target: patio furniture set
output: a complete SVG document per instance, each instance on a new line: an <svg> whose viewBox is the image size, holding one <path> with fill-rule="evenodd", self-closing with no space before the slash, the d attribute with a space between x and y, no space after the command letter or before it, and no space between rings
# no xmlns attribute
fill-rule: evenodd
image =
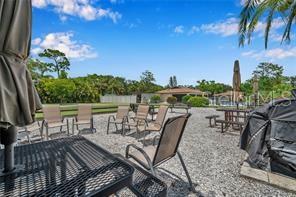
<svg viewBox="0 0 296 197"><path fill-rule="evenodd" d="M220 123L221 133L223 133L230 128L231 128L234 130L239 130L241 135L241 133L247 121L248 115L251 110L249 109L243 109L223 108L219 108L215 110L217 111L224 112L224 119L217 119L221 116L217 115L213 115L204 117L209 120L209 126L212 127L217 127Z"/></svg>
<svg viewBox="0 0 296 197"><path fill-rule="evenodd" d="M140 104L134 117L129 117L129 106L119 106L116 116L110 116L108 120L107 133L109 133L110 124L113 123L118 131L118 125L122 126L121 130L123 136L126 135L126 129L136 128L137 136L139 140L139 131L160 132L153 139L153 144L147 146L144 142L142 148L132 144L127 145L125 158L118 154L113 154L101 147L91 142L80 135L74 135L74 126L89 124L91 132L95 132L91 111L91 105L80 105L78 108L78 115L72 120L72 132L71 136L64 136L60 138L49 140L49 128L58 127L62 132L62 127L67 127L67 135L70 135L69 130L69 121L65 123L59 112L58 106L47 106L43 108L44 120L41 127L36 126L31 128L40 128L41 138L43 140L43 127L46 127L45 140L41 142L17 146L15 149L15 165L19 166L18 171L12 172L8 175L0 178L0 196L23 196L21 195L36 196L106 196L117 193L124 188L129 188L132 192L138 196L166 196L167 190L167 186L156 176L155 171L156 167L167 161L177 155L179 158L189 183L189 190L195 191L187 169L178 148L188 120L191 114L165 119L168 107L166 106L160 106L156 120L152 122L147 120L149 107ZM0 156L3 161L3 150L0 150ZM30 128L26 128L27 133ZM129 160L131 157L134 162Z"/></svg>

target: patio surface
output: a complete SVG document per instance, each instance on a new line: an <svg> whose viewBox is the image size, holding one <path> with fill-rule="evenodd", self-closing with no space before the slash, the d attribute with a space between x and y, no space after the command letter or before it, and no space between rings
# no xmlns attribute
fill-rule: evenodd
<svg viewBox="0 0 296 197"><path fill-rule="evenodd" d="M189 111L193 114L189 120L179 148L187 167L193 181L196 186L197 193L191 193L187 188L187 179L178 158L176 157L161 165L161 169L156 171L158 177L166 183L168 187L168 196L282 196L296 196L296 194L250 179L246 178L240 176L240 164L244 157L245 153L238 148L239 135L236 133L232 134L221 134L219 128L209 128L205 116L215 114L221 115L222 118L224 114L211 108L194 108ZM97 129L97 133L93 134L85 133L83 136L113 153L125 154L125 147L131 143L137 144L142 148L142 143L136 141L134 129L124 137L120 134L115 132L115 127L111 124L109 136L106 134L107 122L109 114L94 115L95 128ZM134 196L130 191L126 190L119 193L119 196ZM167 117L180 115L180 113L168 113ZM162 169L172 172L180 178L166 172ZM178 112L184 112L183 109Z"/></svg>

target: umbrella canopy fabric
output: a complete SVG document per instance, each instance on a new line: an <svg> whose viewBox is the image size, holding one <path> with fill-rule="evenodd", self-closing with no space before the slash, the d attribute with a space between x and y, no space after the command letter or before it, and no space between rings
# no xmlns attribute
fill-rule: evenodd
<svg viewBox="0 0 296 197"><path fill-rule="evenodd" d="M256 94L258 93L259 89L259 80L257 75L256 74L253 78L253 93Z"/></svg>
<svg viewBox="0 0 296 197"><path fill-rule="evenodd" d="M240 91L241 79L240 69L239 62L237 59L234 64L233 77L233 90L236 91Z"/></svg>
<svg viewBox="0 0 296 197"><path fill-rule="evenodd" d="M241 98L240 93L241 77L240 71L239 62L237 59L234 64L233 77L233 101L238 102Z"/></svg>
<svg viewBox="0 0 296 197"><path fill-rule="evenodd" d="M26 61L29 55L31 39L32 9L31 0L0 0L0 77L0 128L7 128L12 125L17 126L23 126L33 122L36 109L40 109L42 105L41 105L39 97L36 91L29 72L26 67Z"/></svg>

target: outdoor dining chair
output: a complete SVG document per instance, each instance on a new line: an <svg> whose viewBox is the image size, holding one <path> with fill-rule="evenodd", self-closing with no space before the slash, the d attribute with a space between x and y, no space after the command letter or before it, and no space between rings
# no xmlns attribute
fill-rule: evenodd
<svg viewBox="0 0 296 197"><path fill-rule="evenodd" d="M125 127L127 126L130 131L131 126L136 128L137 138L138 140L139 138L139 127L148 124L147 118L149 111L149 105L139 105L137 111L135 115L135 117L131 117L131 120L134 120L129 122L128 121L124 123L124 136L125 134Z"/></svg>
<svg viewBox="0 0 296 197"><path fill-rule="evenodd" d="M74 129L75 125L77 130L78 130L78 135L80 134L79 125L89 125L90 127L90 131L95 134L96 130L94 127L94 125L92 113L92 105L90 104L78 104L78 111L77 116L74 117L72 123L72 133L74 136Z"/></svg>
<svg viewBox="0 0 296 197"><path fill-rule="evenodd" d="M177 154L180 160L182 166L184 170L190 186L191 191L195 191L189 174L182 157L179 151L178 152L178 147L185 129L188 120L191 115L190 113L185 115L169 118L165 123L163 130L160 136L156 136L154 139L154 145L146 146L142 148L139 147L134 144L129 144L126 148L126 157L127 159L131 158L146 169L151 171L152 174L155 175L155 169L156 167L172 158ZM156 146L156 142L157 137L160 137Z"/></svg>
<svg viewBox="0 0 296 197"><path fill-rule="evenodd" d="M49 128L55 128L60 127L60 132L62 132L63 126L66 126L67 130L67 134L69 134L69 128L68 119L67 119L65 124L64 121L61 115L60 108L60 106L58 105L44 105L42 109L44 117L43 124L44 128L45 126L46 131L45 136L47 141L49 139L48 132Z"/></svg>
<svg viewBox="0 0 296 197"><path fill-rule="evenodd" d="M107 130L107 134L109 134L109 130L110 124L114 124L116 128L116 131L118 131L118 125L121 125L122 136L124 132L124 123L129 121L128 120L129 106L118 106L118 108L116 116L112 115L110 115L108 119Z"/></svg>
<svg viewBox="0 0 296 197"><path fill-rule="evenodd" d="M142 127L140 125L139 130L148 131L149 133L154 132L160 132L162 128L168 110L168 106L164 105L161 105L158 110L157 116L155 121L151 122L149 122L147 126L145 123ZM144 143L145 145L145 140L146 134L144 137Z"/></svg>
<svg viewBox="0 0 296 197"><path fill-rule="evenodd" d="M42 127L40 127L40 125L38 121L36 122L33 123L33 124L22 127L21 126L18 130L18 136L17 134L18 141L22 141L24 137L27 138L28 143L31 144L32 142L32 136L30 135L35 134L37 133L35 133L37 130L38 134L36 135L34 135L34 137L37 136L39 138L40 135L40 139L37 139L42 141L43 139L42 131Z"/></svg>

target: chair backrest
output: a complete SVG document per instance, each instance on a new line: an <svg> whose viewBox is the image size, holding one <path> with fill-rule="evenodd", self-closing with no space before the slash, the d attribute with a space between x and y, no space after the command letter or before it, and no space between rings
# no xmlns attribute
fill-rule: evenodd
<svg viewBox="0 0 296 197"><path fill-rule="evenodd" d="M177 152L178 147L185 129L185 127L189 118L191 115L190 113L185 115L169 118L166 122L163 128L155 154L152 162L153 166L158 165L163 162L175 156Z"/></svg>
<svg viewBox="0 0 296 197"><path fill-rule="evenodd" d="M128 116L129 110L129 106L124 106L124 105L122 106L118 106L117 114L116 115L116 119L121 120L125 117Z"/></svg>
<svg viewBox="0 0 296 197"><path fill-rule="evenodd" d="M156 123L161 126L162 126L166 116L168 108L169 107L165 105L161 105L158 110L157 116L155 122Z"/></svg>
<svg viewBox="0 0 296 197"><path fill-rule="evenodd" d="M45 119L48 123L57 122L62 122L62 118L60 110L60 106L58 105L44 105L42 109L44 117L44 121Z"/></svg>
<svg viewBox="0 0 296 197"><path fill-rule="evenodd" d="M78 121L85 120L90 120L92 117L92 104L78 104L78 110L77 119Z"/></svg>
<svg viewBox="0 0 296 197"><path fill-rule="evenodd" d="M149 111L149 105L139 105L138 108L136 115L136 117L134 118L142 120L148 119L147 118Z"/></svg>

